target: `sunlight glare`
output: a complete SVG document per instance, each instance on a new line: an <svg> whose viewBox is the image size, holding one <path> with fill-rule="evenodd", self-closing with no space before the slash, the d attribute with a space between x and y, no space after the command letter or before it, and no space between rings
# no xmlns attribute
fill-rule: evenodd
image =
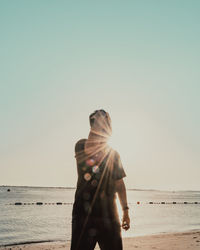
<svg viewBox="0 0 200 250"><path fill-rule="evenodd" d="M118 150L119 148L119 144L118 146L119 141L114 135L113 137L113 133L112 135L109 139L108 141L108 145L112 148Z"/></svg>

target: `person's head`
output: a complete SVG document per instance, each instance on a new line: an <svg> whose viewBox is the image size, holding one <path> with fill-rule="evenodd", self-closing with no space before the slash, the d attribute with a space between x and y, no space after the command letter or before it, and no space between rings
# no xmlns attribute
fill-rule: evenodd
<svg viewBox="0 0 200 250"><path fill-rule="evenodd" d="M111 136L112 130L111 123L111 119L109 113L102 109L94 111L91 115L90 113L89 119L91 130L94 133L107 138L110 136Z"/></svg>

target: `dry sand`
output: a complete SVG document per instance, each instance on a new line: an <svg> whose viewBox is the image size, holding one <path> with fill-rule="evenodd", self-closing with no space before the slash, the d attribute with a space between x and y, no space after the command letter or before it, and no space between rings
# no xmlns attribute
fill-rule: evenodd
<svg viewBox="0 0 200 250"><path fill-rule="evenodd" d="M123 240L124 250L136 250L134 249L141 250L200 250L200 230L195 230L191 231L175 233L165 233L161 234L144 236L140 236L129 238L124 238ZM0 250L6 249L15 250L58 250L56 249L62 250L66 250L70 249L70 243L58 242L46 242L44 243L37 243L20 245L14 246L0 247ZM94 249L96 250L99 249L98 246ZM113 250L115 249L110 249Z"/></svg>

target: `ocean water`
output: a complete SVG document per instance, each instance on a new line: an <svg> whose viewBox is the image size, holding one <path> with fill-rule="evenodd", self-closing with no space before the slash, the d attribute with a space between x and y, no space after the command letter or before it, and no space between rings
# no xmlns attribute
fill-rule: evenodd
<svg viewBox="0 0 200 250"><path fill-rule="evenodd" d="M70 241L71 231L71 220L72 206L74 199L75 189L63 188L26 187L12 187L0 186L0 246L5 245L28 242L51 241ZM200 191L174 191L136 190L128 190L127 193L130 210L131 226L130 230L126 232L122 232L123 237L127 237L160 233L183 231L187 230L200 229ZM166 202L170 203L175 202L179 204L149 204L149 202L153 202L157 203ZM36 205L35 202L42 202L44 205ZM23 205L14 205L16 202L21 202ZM58 206L57 202L66 203ZM119 205L119 211L120 217L122 213ZM190 204L190 203L198 202L198 204ZM187 201L189 204L182 204ZM9 187L10 192L6 191ZM139 200L140 204L136 204Z"/></svg>

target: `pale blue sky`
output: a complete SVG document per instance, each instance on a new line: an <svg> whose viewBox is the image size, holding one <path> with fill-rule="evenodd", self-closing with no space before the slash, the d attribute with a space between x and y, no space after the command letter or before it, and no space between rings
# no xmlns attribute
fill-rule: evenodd
<svg viewBox="0 0 200 250"><path fill-rule="evenodd" d="M0 3L0 70L0 120L1 124L0 137L0 185L75 186L77 177L74 155L74 144L80 138L87 137L89 129L88 115L96 109L103 108L110 113L113 124L113 136L112 145L120 153L127 176L126 183L129 188L150 188L176 190L200 190L200 116L199 112L200 72L200 34L199 30L200 18L200 1L173 0L163 1L152 0L124 1L39 1L1 1Z"/></svg>

